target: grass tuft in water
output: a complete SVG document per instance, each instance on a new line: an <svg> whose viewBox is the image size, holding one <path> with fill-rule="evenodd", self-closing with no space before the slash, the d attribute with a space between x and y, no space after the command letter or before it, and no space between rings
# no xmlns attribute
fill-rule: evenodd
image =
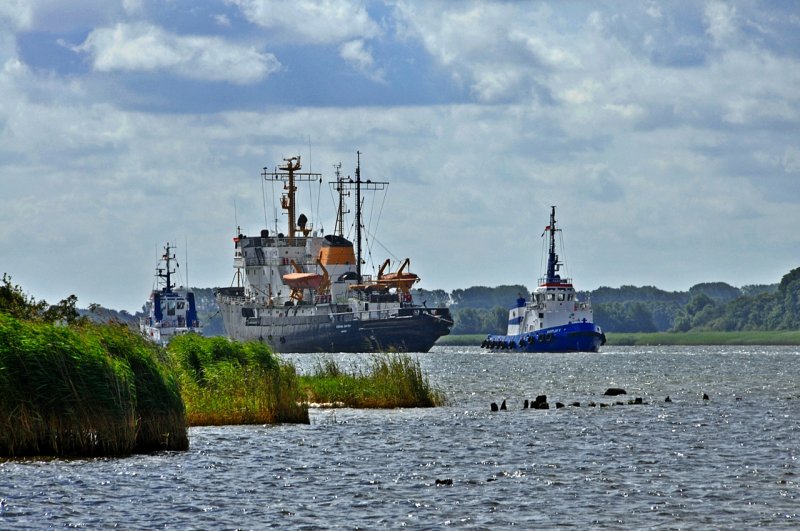
<svg viewBox="0 0 800 531"><path fill-rule="evenodd" d="M323 403L341 403L348 407L365 408L434 407L447 403L444 394L430 385L428 377L422 370L418 361L402 354L382 354L374 357L366 371L353 367L350 373L344 370L332 360L327 358L318 360L312 375L300 376L300 386L310 402Z"/></svg>
<svg viewBox="0 0 800 531"><path fill-rule="evenodd" d="M279 423L284 422L309 423L307 404L302 403L295 366L280 361L263 342L234 342L222 337L206 338L193 334L173 338L167 349L177 371L189 426Z"/></svg>

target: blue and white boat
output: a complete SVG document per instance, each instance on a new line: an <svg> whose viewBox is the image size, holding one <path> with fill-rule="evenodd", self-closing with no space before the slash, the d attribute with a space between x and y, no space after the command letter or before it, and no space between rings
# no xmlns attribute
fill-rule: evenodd
<svg viewBox="0 0 800 531"><path fill-rule="evenodd" d="M176 288L172 281L172 276L177 270L171 269L173 261L177 266L176 256L171 252L175 249L167 243L165 250L156 268L155 286L145 306L145 316L140 319L140 331L148 339L165 347L174 336L192 332L202 334L202 327L198 319L197 310L194 295L188 288Z"/></svg>
<svg viewBox="0 0 800 531"><path fill-rule="evenodd" d="M507 333L503 335L489 334L482 344L483 348L496 350L500 349L525 352L559 352L582 351L596 352L605 342L605 336L600 327L594 324L591 303L579 301L571 279L561 277L559 272L562 265L555 249L555 233L561 229L556 229L555 206L551 207L550 224L545 228L545 233L549 233L549 251L546 276L539 279L538 287L532 292L532 300L528 301L523 297L517 298L516 306L510 309Z"/></svg>

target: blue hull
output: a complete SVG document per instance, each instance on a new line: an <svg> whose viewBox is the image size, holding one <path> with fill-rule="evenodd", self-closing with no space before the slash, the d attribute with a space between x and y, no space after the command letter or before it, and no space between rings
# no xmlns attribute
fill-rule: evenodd
<svg viewBox="0 0 800 531"><path fill-rule="evenodd" d="M605 342L605 336L599 327L592 323L573 323L515 335L488 335L486 340L482 343L482 347L494 350L509 350L521 352L574 352L579 351L596 352Z"/></svg>

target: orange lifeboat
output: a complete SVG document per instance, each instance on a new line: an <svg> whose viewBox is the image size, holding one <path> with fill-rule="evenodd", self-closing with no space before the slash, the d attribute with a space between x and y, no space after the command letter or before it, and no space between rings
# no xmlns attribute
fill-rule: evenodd
<svg viewBox="0 0 800 531"><path fill-rule="evenodd" d="M411 287L421 279L415 274L404 271L411 261L407 257L397 271L384 274L383 272L389 264L388 258L381 267L378 274L378 278L377 282L381 285L398 288L403 294L408 294Z"/></svg>
<svg viewBox="0 0 800 531"><path fill-rule="evenodd" d="M303 290L307 289L322 292L326 291L330 287L329 276L327 270L318 261L318 265L323 269L323 274L304 272L292 259L291 264L294 268L296 272L284 274L282 278L285 284L291 288L290 298L299 302L303 301Z"/></svg>
<svg viewBox="0 0 800 531"><path fill-rule="evenodd" d="M316 273L300 273L296 272L283 275L283 282L293 289L310 289L317 290L324 280L324 276Z"/></svg>

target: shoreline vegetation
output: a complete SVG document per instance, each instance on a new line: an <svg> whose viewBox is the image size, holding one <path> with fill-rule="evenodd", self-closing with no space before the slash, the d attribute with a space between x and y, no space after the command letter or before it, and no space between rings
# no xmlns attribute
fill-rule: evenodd
<svg viewBox="0 0 800 531"><path fill-rule="evenodd" d="M791 346L800 345L800 331L735 331L729 332L707 331L698 331L694 332L664 332L642 333L606 333L607 342L605 346L676 346L680 345L693 346L725 345L736 346L755 346L759 345L774 346ZM439 346L479 346L486 337L486 334L443 335L435 344Z"/></svg>
<svg viewBox="0 0 800 531"><path fill-rule="evenodd" d="M418 361L404 354L386 353L371 356L368 369L364 370L353 366L348 372L328 357L317 360L312 374L300 376L300 386L309 402L332 407L377 408L383 409L409 407L434 407L446 404L445 394L431 386L427 374L423 372Z"/></svg>

